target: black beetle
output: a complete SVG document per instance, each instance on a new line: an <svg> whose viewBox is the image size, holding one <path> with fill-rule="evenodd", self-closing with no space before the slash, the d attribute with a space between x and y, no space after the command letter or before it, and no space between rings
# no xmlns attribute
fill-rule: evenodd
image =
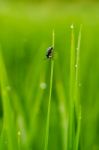
<svg viewBox="0 0 99 150"><path fill-rule="evenodd" d="M50 47L47 49L46 56L48 59L51 58L52 58L53 52L53 47Z"/></svg>

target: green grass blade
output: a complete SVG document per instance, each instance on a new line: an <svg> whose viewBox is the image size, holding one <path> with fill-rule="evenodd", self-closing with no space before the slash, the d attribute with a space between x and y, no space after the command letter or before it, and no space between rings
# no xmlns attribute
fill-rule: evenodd
<svg viewBox="0 0 99 150"><path fill-rule="evenodd" d="M55 76L55 87L57 96L58 104L59 121L59 122L61 134L62 144L62 150L67 150L68 138L68 111L67 107L68 109L67 100L66 93L64 92L66 92L64 87L63 84L62 80L61 67L60 69L59 64L57 61L57 64L55 66L55 74L54 72Z"/></svg>
<svg viewBox="0 0 99 150"><path fill-rule="evenodd" d="M80 103L79 100L79 83L80 85L79 81L80 83L79 79L80 81L79 77L80 79L79 75L80 67L79 62L80 64L79 60L80 56L80 49L81 37L81 33L82 27L81 25L78 37L78 42L76 52L76 58L75 71L76 76L75 79L75 96L76 110ZM77 111L77 113L78 113L78 112Z"/></svg>
<svg viewBox="0 0 99 150"><path fill-rule="evenodd" d="M79 144L80 131L81 125L81 108L79 96L80 96L79 85L80 84L79 81L79 73L80 67L79 69L80 65L79 66L80 62L79 64L80 53L80 49L81 37L82 25L81 25L78 37L78 43L76 53L76 74L75 89L75 106L76 110L77 122L77 128L75 140L75 148L73 149L78 150Z"/></svg>
<svg viewBox="0 0 99 150"><path fill-rule="evenodd" d="M9 84L7 74L5 67L5 64L4 63L2 53L0 48L0 82L2 97L3 108L4 114L4 125L3 127L7 134L7 140L8 150L18 150L17 132L16 129L14 117L14 113L11 106L10 99L10 92L8 88Z"/></svg>
<svg viewBox="0 0 99 150"><path fill-rule="evenodd" d="M74 27L75 26L71 25L71 43L70 58L70 95L69 110L69 126L68 135L69 133L68 142L68 150L71 150L73 147L74 131L74 95L75 81L75 48L74 33Z"/></svg>
<svg viewBox="0 0 99 150"><path fill-rule="evenodd" d="M62 137L61 135L62 140L62 144L63 150L67 150L67 138L68 124L68 118L66 110L66 103L65 105L66 98L64 93L64 89L62 84L61 81L58 81L58 83L56 87L56 90L58 98L59 112L61 129L61 133Z"/></svg>
<svg viewBox="0 0 99 150"><path fill-rule="evenodd" d="M4 128L2 128L2 131L0 137L0 150L4 150L7 149L7 141L6 132Z"/></svg>
<svg viewBox="0 0 99 150"><path fill-rule="evenodd" d="M53 76L54 64L54 60L52 57L51 62L51 72L50 81L50 85L49 98L48 106L47 119L46 127L46 131L45 135L46 133L45 138L45 145L44 150L47 150L48 149L48 145L49 133L49 128L50 116L51 102L52 94L52 90ZM52 39L52 45L54 49L54 41L56 40L54 38L55 34L54 36L54 32L53 30Z"/></svg>
<svg viewBox="0 0 99 150"><path fill-rule="evenodd" d="M40 86L40 84L37 91L36 99L35 97L35 102L32 107L30 114L30 119L31 121L29 133L28 142L30 144L28 144L30 147L31 143L34 143L32 141L34 140L36 127L37 127L38 119L37 118L39 113L43 98L44 90L46 89L42 89ZM40 74L40 83L42 83L42 80L44 84L45 82L45 73L47 72L43 72L41 76Z"/></svg>

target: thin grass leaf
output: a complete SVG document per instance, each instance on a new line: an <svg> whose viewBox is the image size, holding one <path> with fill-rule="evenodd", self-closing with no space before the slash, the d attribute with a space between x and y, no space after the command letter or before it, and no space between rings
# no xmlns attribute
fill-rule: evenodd
<svg viewBox="0 0 99 150"><path fill-rule="evenodd" d="M16 129L15 123L13 110L11 106L10 99L10 93L7 87L9 86L9 83L6 70L5 65L4 63L2 53L0 48L0 82L2 97L3 108L4 114L3 127L7 133L7 140L8 150L18 150L17 132Z"/></svg>
<svg viewBox="0 0 99 150"><path fill-rule="evenodd" d="M38 121L37 123L37 116L40 110L40 107L42 103L44 91L45 90L41 88L40 85L39 85L37 93L35 100L35 102L32 107L30 114L30 119L31 121L29 134L28 141L29 144L27 145L31 145L32 142L34 138L35 134L34 135ZM45 72L43 72L42 74L42 78L40 75L40 84L42 80L43 82L45 78Z"/></svg>
<svg viewBox="0 0 99 150"><path fill-rule="evenodd" d="M62 146L62 150L67 150L67 146L68 142L67 144L68 140L67 141L68 137L68 115L67 111L68 112L66 103L67 99L65 92L65 88L63 87L62 78L60 71L59 65L57 61L57 64L55 68L56 68L55 73L55 81L56 79L55 86L56 92L58 101L58 105L59 117L59 121L60 119L59 123L61 127L61 132Z"/></svg>
<svg viewBox="0 0 99 150"><path fill-rule="evenodd" d="M7 150L7 139L6 135L7 137L5 129L3 127L2 130L0 137L0 150L5 150L6 149Z"/></svg>
<svg viewBox="0 0 99 150"><path fill-rule="evenodd" d="M52 95L52 90L53 76L54 64L54 60L52 57L51 62L51 72L50 81L50 85L49 98L48 107L47 118L46 127L45 140L45 145L44 150L47 150L48 148L48 144L49 134L49 130L50 116L51 103ZM54 32L53 30L52 39L52 45L54 50L54 46L55 38L54 40L55 37ZM54 52L53 51L53 53L54 53Z"/></svg>
<svg viewBox="0 0 99 150"><path fill-rule="evenodd" d="M81 123L81 106L79 96L80 96L79 85L80 83L79 82L80 78L79 80L80 76L79 78L80 63L79 61L80 57L80 47L81 39L82 25L81 25L78 37L78 41L76 53L76 73L75 88L75 107L76 111L77 123L77 128L75 140L75 145L74 149L77 150L78 150L79 144L80 133Z"/></svg>
<svg viewBox="0 0 99 150"><path fill-rule="evenodd" d="M70 90L70 92L69 96L70 94L70 98L69 102L70 100L69 105L69 123L68 136L69 134L68 139L68 150L71 150L73 147L74 133L74 124L75 126L74 119L74 93L75 89L74 91L75 87L75 46L74 31L74 27L75 26L71 25L71 43L70 58L70 88L69 86Z"/></svg>
<svg viewBox="0 0 99 150"><path fill-rule="evenodd" d="M60 82L58 82L56 88L56 90L58 98L59 111L60 119L61 130L62 138L61 136L62 140L62 144L63 150L66 150L67 148L67 138L68 124L68 116L67 115L65 102L66 98L64 93L64 89L62 83Z"/></svg>

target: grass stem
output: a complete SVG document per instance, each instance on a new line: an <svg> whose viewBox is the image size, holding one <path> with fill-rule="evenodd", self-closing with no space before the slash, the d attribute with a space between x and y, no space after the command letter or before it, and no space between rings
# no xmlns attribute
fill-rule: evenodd
<svg viewBox="0 0 99 150"><path fill-rule="evenodd" d="M81 127L81 107L79 98L80 94L79 96L80 93L79 88L79 66L80 62L79 64L80 53L80 49L81 37L82 25L81 25L78 37L78 43L76 53L76 74L75 89L75 101L76 107L75 105L76 109L77 123L77 128L75 142L75 150L78 150L79 144L80 129Z"/></svg>
<svg viewBox="0 0 99 150"><path fill-rule="evenodd" d="M51 104L52 94L52 90L53 76L54 64L54 60L52 57L51 62L51 70L50 83L50 87L49 96L48 109L47 116L46 129L45 143L45 147L44 150L47 150L48 148L48 144L49 134L49 130L50 118L50 114ZM55 34L54 36L54 31L53 29L52 38L52 45L54 50L54 44L55 38L54 40ZM54 55L54 52L53 53Z"/></svg>
<svg viewBox="0 0 99 150"><path fill-rule="evenodd" d="M73 139L74 133L73 135L74 129L74 95L75 81L75 48L74 33L74 25L71 25L71 43L70 58L70 96L69 111L69 126L68 135L69 133L68 139L69 143L68 141L68 150L71 150L73 147L73 141L74 137Z"/></svg>

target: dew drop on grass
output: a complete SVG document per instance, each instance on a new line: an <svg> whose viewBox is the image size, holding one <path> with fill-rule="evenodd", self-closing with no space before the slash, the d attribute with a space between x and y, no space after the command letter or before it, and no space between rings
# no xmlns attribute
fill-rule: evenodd
<svg viewBox="0 0 99 150"><path fill-rule="evenodd" d="M17 134L18 134L19 137L21 134L21 132L19 130Z"/></svg>
<svg viewBox="0 0 99 150"><path fill-rule="evenodd" d="M70 27L72 30L74 27L73 23Z"/></svg>
<svg viewBox="0 0 99 150"><path fill-rule="evenodd" d="M45 82L41 82L40 84L40 88L43 90L46 89L47 85Z"/></svg>
<svg viewBox="0 0 99 150"><path fill-rule="evenodd" d="M78 46L76 49L79 50Z"/></svg>
<svg viewBox="0 0 99 150"><path fill-rule="evenodd" d="M76 63L75 68L77 68L78 67Z"/></svg>
<svg viewBox="0 0 99 150"><path fill-rule="evenodd" d="M19 130L17 134L19 134L17 135L21 134L22 142L25 143L27 141L26 130L24 123L24 121L21 115L20 117L19 115L18 120L18 125L20 130Z"/></svg>

